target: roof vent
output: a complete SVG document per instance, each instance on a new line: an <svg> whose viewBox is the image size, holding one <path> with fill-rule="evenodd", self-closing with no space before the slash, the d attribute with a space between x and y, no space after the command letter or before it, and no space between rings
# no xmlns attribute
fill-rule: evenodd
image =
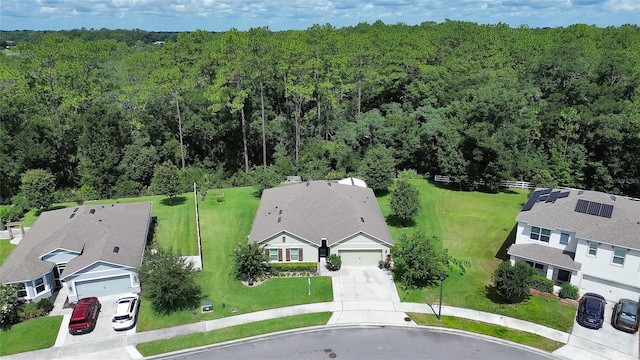
<svg viewBox="0 0 640 360"><path fill-rule="evenodd" d="M74 218L75 214L76 213L72 213L70 216L70 219Z"/></svg>
<svg viewBox="0 0 640 360"><path fill-rule="evenodd" d="M584 190L580 190L579 192L578 190L578 195L583 195L584 194Z"/></svg>
<svg viewBox="0 0 640 360"><path fill-rule="evenodd" d="M95 212L95 209L90 209L89 213L92 214L96 213Z"/></svg>
<svg viewBox="0 0 640 360"><path fill-rule="evenodd" d="M73 211L74 213L78 211L79 209L77 206Z"/></svg>
<svg viewBox="0 0 640 360"><path fill-rule="evenodd" d="M281 221L281 217L278 217L277 222L280 223Z"/></svg>
<svg viewBox="0 0 640 360"><path fill-rule="evenodd" d="M364 223L365 221L363 217L360 217L360 221Z"/></svg>
<svg viewBox="0 0 640 360"><path fill-rule="evenodd" d="M120 248L117 246L116 245L113 249L114 254L115 253L118 253Z"/></svg>
<svg viewBox="0 0 640 360"><path fill-rule="evenodd" d="M326 183L329 185L327 186L332 186L331 182Z"/></svg>
<svg viewBox="0 0 640 360"><path fill-rule="evenodd" d="M306 182L306 186L309 186L310 184L310 182Z"/></svg>
<svg viewBox="0 0 640 360"><path fill-rule="evenodd" d="M616 201L616 196L614 195L612 195L610 196L611 200Z"/></svg>
<svg viewBox="0 0 640 360"><path fill-rule="evenodd" d="M281 208L279 211L280 216L282 214L283 212L283 211Z"/></svg>

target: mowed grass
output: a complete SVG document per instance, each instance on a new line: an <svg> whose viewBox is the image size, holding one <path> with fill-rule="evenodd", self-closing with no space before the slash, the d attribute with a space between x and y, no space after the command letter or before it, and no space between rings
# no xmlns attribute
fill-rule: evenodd
<svg viewBox="0 0 640 360"><path fill-rule="evenodd" d="M461 192L438 186L424 180L410 180L420 191L421 209L413 226L405 228L398 226L388 226L393 237L397 241L402 233L422 231L429 237L433 236L438 239L436 245L439 249L448 249L451 256L471 261L471 267L463 274L458 271L451 271L443 283L444 295L443 302L449 305L480 310L535 322L563 331L569 332L573 324L574 306L562 303L557 299L535 296L528 301L517 305L508 304L496 294L492 287L491 276L504 256L504 246L516 224L515 218L528 197L526 191L509 191L493 194L478 192ZM401 300L407 302L432 303L439 301L439 287L420 289L406 289L398 284L398 290ZM385 217L390 214L389 203L391 195L386 195L378 199Z"/></svg>
<svg viewBox="0 0 640 360"><path fill-rule="evenodd" d="M2 356L47 348L53 346L56 340L57 334L62 322L62 316L47 316L33 319L14 325L8 331L0 331L0 356Z"/></svg>
<svg viewBox="0 0 640 360"><path fill-rule="evenodd" d="M185 349L217 343L269 333L312 326L325 325L331 317L332 312L317 313L298 315L235 326L207 332L178 336L170 339L138 344L136 348L144 357Z"/></svg>
<svg viewBox="0 0 640 360"><path fill-rule="evenodd" d="M9 255L12 252L16 245L11 244L9 240L0 240L0 266Z"/></svg>
<svg viewBox="0 0 640 360"><path fill-rule="evenodd" d="M203 270L198 276L198 282L202 286L205 297L213 301L214 307L213 312L199 313L198 309L179 311L169 315L155 314L148 302L142 302L138 331L144 331L200 321L269 309L310 303L332 301L332 293L331 279L327 277L311 277L311 296L308 295L307 278L275 278L251 287L246 286L233 278L233 251L241 243L246 242L260 200L253 196L253 188L229 188L209 191L205 201L199 201L200 228L202 238ZM165 227L160 223L158 233L159 237ZM158 242L163 243L160 236Z"/></svg>
<svg viewBox="0 0 640 360"><path fill-rule="evenodd" d="M549 352L553 352L566 344L555 341L536 334L512 329L502 326L461 318L446 316L442 316L441 322L435 315L416 313L408 313L412 320L420 325L456 329L482 334L537 348Z"/></svg>

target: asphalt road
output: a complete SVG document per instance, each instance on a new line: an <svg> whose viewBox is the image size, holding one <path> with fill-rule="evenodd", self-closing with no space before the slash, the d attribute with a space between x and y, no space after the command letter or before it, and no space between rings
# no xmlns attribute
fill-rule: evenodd
<svg viewBox="0 0 640 360"><path fill-rule="evenodd" d="M171 356L160 356L155 359L187 359L191 360L208 359L242 360L251 359L279 360L286 359L337 359L341 360L358 359L365 359L369 360L384 359L402 360L407 359L441 359L542 360L556 359L550 355L471 335L421 328L358 327L354 328L322 329L270 336L252 341L222 346L216 346Z"/></svg>

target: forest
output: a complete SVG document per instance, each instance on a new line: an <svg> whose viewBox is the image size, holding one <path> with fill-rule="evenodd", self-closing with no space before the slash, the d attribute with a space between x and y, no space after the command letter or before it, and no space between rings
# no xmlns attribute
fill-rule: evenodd
<svg viewBox="0 0 640 360"><path fill-rule="evenodd" d="M326 24L299 30L273 32L266 27L215 33L200 31L150 35L140 30L80 30L60 32L1 33L4 47L0 60L0 204L9 204L20 191L21 177L29 169L43 169L54 175L57 200L67 200L74 189L89 189L99 198L133 196L149 193L154 170L163 163L176 165L185 184L202 181L211 187L249 185L266 169L282 179L293 174L306 179L333 179L363 174L364 158L385 152L392 156L396 172L411 169L424 176L449 175L459 189L496 191L501 180L528 180L539 186L567 186L640 197L640 28L636 25L602 28L580 24L556 28L513 28L504 24L488 25L448 20L442 23L428 22L417 25L375 23L339 28Z"/></svg>

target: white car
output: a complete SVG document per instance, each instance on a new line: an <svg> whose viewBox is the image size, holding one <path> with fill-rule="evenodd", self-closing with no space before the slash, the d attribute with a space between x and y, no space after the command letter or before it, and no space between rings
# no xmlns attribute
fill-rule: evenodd
<svg viewBox="0 0 640 360"><path fill-rule="evenodd" d="M133 328L136 324L140 301L139 295L134 293L121 296L116 302L116 306L112 320L112 325L115 330L123 330Z"/></svg>

